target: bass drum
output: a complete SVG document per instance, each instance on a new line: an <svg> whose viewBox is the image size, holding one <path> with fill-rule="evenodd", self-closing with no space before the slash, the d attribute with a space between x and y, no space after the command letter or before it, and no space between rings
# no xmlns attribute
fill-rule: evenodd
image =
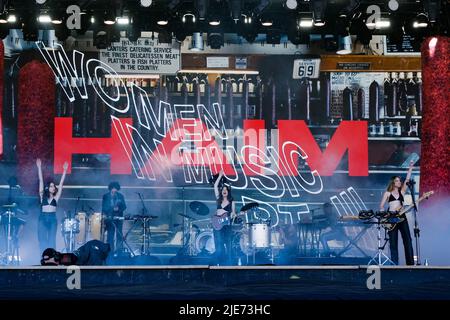
<svg viewBox="0 0 450 320"><path fill-rule="evenodd" d="M215 251L214 236L212 231L203 231L196 237L195 244L195 254L205 253L208 254L213 254Z"/></svg>
<svg viewBox="0 0 450 320"><path fill-rule="evenodd" d="M102 214L97 212L96 213L92 213L91 217L89 219L89 240L98 240L102 241Z"/></svg>
<svg viewBox="0 0 450 320"><path fill-rule="evenodd" d="M84 212L78 212L75 217L76 221L77 219L79 223L79 232L76 237L76 244L79 245L84 245L86 242L87 229L88 224L87 222L86 213Z"/></svg>

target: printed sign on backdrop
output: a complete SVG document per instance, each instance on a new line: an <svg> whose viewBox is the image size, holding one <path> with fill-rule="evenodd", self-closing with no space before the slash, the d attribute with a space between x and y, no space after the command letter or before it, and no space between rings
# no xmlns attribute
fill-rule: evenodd
<svg viewBox="0 0 450 320"><path fill-rule="evenodd" d="M357 106L357 93L360 88L364 89L365 103L364 113L366 118L368 117L369 107L369 87L374 80L378 83L380 90L380 96L383 97L384 93L384 80L385 74L382 72L331 72L330 76L330 80L332 100L332 116L336 116L340 115L343 107L343 92L346 87L352 90L353 96L353 107ZM380 99L380 104L383 104L384 99Z"/></svg>
<svg viewBox="0 0 450 320"><path fill-rule="evenodd" d="M164 44L149 38L139 38L136 42L132 42L127 39L122 39L118 42L112 43L110 47L100 51L100 60L108 65L118 73L149 74L175 74L180 68L180 44L175 42L171 44Z"/></svg>

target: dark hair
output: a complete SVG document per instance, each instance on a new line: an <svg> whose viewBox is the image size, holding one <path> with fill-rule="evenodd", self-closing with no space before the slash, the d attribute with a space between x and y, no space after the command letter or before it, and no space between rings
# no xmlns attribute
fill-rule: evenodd
<svg viewBox="0 0 450 320"><path fill-rule="evenodd" d="M388 192L392 192L394 190L395 186L394 187L395 181L395 179L398 178L401 180L401 177L397 176L392 176L389 182L387 189Z"/></svg>
<svg viewBox="0 0 450 320"><path fill-rule="evenodd" d="M53 258L54 258L55 264L59 264L60 257L60 253L54 249L52 248L48 248L44 250L42 254L41 265L52 264L54 263L48 263L47 261Z"/></svg>
<svg viewBox="0 0 450 320"><path fill-rule="evenodd" d="M52 181L48 182L44 188L44 197L48 198L50 197L50 193L49 189L50 185L51 184L53 183L55 187L55 191L53 195L52 196L56 195L58 191L58 189L56 185L57 184Z"/></svg>
<svg viewBox="0 0 450 320"><path fill-rule="evenodd" d="M228 190L228 194L227 199L230 203L233 201L233 197L231 195L231 187L228 185L224 184L220 186L219 192L219 196L217 200L218 204L220 205L222 203L223 199L222 192L223 188L226 188Z"/></svg>
<svg viewBox="0 0 450 320"><path fill-rule="evenodd" d="M119 183L116 181L112 181L114 182L110 182L108 186L109 191L110 191L114 188L115 189L120 190L120 188L121 188Z"/></svg>

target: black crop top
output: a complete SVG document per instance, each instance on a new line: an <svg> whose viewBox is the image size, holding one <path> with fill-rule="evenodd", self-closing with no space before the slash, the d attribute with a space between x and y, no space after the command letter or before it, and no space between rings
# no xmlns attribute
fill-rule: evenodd
<svg viewBox="0 0 450 320"><path fill-rule="evenodd" d="M226 213L229 214L230 214L232 210L232 202L228 202L230 203L228 204L224 207L222 207L221 203L218 203L217 205L217 209L222 209L228 212Z"/></svg>
<svg viewBox="0 0 450 320"><path fill-rule="evenodd" d="M397 201L401 201L399 202L403 205L404 200L403 196L401 192L399 192L399 197L397 198L395 198L392 194L391 192L390 195L388 199L388 202Z"/></svg>
<svg viewBox="0 0 450 320"><path fill-rule="evenodd" d="M54 197L50 203L49 204L48 199L49 198L43 197L41 205L42 206L50 205L51 206L57 207L57 203L55 198Z"/></svg>

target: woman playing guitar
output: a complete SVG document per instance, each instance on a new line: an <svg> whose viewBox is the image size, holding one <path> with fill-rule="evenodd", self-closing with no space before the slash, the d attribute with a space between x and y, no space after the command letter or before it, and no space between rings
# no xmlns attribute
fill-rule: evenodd
<svg viewBox="0 0 450 320"><path fill-rule="evenodd" d="M214 240L216 256L220 262L226 262L227 259L230 259L231 251L232 230L231 229L230 223L236 216L235 208L235 204L231 195L231 188L226 185L221 185L221 181L225 173L221 170L217 179L214 184L214 188L215 196L217 200L217 208L215 216L226 218L225 217L231 218L226 220L229 222L219 230L214 229Z"/></svg>
<svg viewBox="0 0 450 320"><path fill-rule="evenodd" d="M380 204L380 210L384 212L385 203L388 202L390 212L400 211L402 209L404 200L404 195L411 176L413 165L414 164L411 160L405 181L402 184L401 178L397 176L392 177L387 188L387 190L384 194ZM388 232L389 236L391 259L395 264L398 264L398 230L401 233L405 252L406 265L414 265L414 260L412 242L408 222L406 218L403 221L397 224L392 230Z"/></svg>

